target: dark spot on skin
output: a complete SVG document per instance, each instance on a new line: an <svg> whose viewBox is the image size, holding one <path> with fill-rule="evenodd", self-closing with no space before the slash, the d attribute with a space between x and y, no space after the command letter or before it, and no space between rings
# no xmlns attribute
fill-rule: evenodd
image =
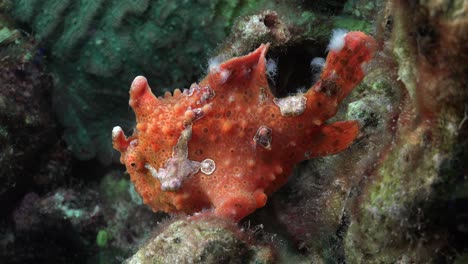
<svg viewBox="0 0 468 264"><path fill-rule="evenodd" d="M344 71L342 78L345 78L343 79L351 81L352 78L353 80L353 74L354 72L347 70L349 71Z"/></svg>
<svg viewBox="0 0 468 264"><path fill-rule="evenodd" d="M336 132L337 131L338 133L342 133L345 131L340 127L335 126L334 128Z"/></svg>
<svg viewBox="0 0 468 264"><path fill-rule="evenodd" d="M222 116L220 115L222 114L218 113L216 115L215 113L215 118L218 119Z"/></svg>
<svg viewBox="0 0 468 264"><path fill-rule="evenodd" d="M338 62L338 58L336 55L331 63L333 64L333 65L337 63Z"/></svg>
<svg viewBox="0 0 468 264"><path fill-rule="evenodd" d="M331 80L326 80L324 81L323 81L319 91L320 92L324 93L328 96L332 96L336 95L339 89L335 81Z"/></svg>
<svg viewBox="0 0 468 264"><path fill-rule="evenodd" d="M208 132L208 128L203 128L203 132L206 133Z"/></svg>
<svg viewBox="0 0 468 264"><path fill-rule="evenodd" d="M195 152L196 155L201 155L203 152L203 150L201 149L197 149Z"/></svg>
<svg viewBox="0 0 468 264"><path fill-rule="evenodd" d="M333 147L335 148L339 145L340 141L339 140L335 140L333 143Z"/></svg>
<svg viewBox="0 0 468 264"><path fill-rule="evenodd" d="M136 164L135 163L131 163L132 168L133 167L136 167Z"/></svg>
<svg viewBox="0 0 468 264"><path fill-rule="evenodd" d="M231 115L231 111L228 111L225 113L226 117L230 117Z"/></svg>
<svg viewBox="0 0 468 264"><path fill-rule="evenodd" d="M266 149L271 149L272 133L272 129L268 127L264 126L261 126L257 131L253 139L256 145L258 145Z"/></svg>

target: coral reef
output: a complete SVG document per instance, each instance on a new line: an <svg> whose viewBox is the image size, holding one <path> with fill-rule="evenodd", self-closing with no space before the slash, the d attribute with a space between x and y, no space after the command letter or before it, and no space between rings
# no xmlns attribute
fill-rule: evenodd
<svg viewBox="0 0 468 264"><path fill-rule="evenodd" d="M1 255L5 257L10 263L25 263L35 261L40 261L65 262L70 255L74 254L87 255L85 241L88 240L92 234L90 227L101 222L102 220L99 206L94 206L94 201L97 197L96 193L85 191L79 192L67 189L61 189L42 197L35 193L28 193L23 199L20 205L12 214L13 228L3 231L12 238L1 247ZM48 250L52 248L55 250Z"/></svg>
<svg viewBox="0 0 468 264"><path fill-rule="evenodd" d="M0 256L8 260L8 263L26 263L34 261L50 261L56 263L67 262L78 263L86 259L91 263L98 263L100 259L108 263L120 263L137 249L133 248L149 238L150 230L156 227L157 223L165 218L163 214L156 215L138 201L132 198L133 187L128 180L123 178L121 173L113 171L105 175L98 186L91 188L72 189L60 188L43 195L33 192L26 194L18 208L14 210L11 216L13 226L6 224L2 225ZM47 237L46 242L43 237Z"/></svg>
<svg viewBox="0 0 468 264"><path fill-rule="evenodd" d="M154 237L132 257L128 259L125 263L130 264L145 264L182 263L205 263L209 264L224 263L261 263L263 264L276 263L273 249L266 245L256 244L253 238L246 233L242 232L234 223L214 218L193 217L195 218L181 220L177 220L169 224L158 234Z"/></svg>
<svg viewBox="0 0 468 264"><path fill-rule="evenodd" d="M339 119L357 119L363 127L354 145L335 156L312 160L299 166L290 181L282 191L272 196L272 202L269 207L255 216L255 223L265 223L275 212L280 222L274 231L284 227L287 232L281 235L291 238L311 258L333 263L393 263L397 261L419 263L452 263L456 256L462 264L467 247L466 234L466 208L466 164L466 116L467 86L465 57L467 53L466 38L466 9L461 2L452 3L432 1L422 4L390 1L376 14L379 51L373 62L368 68L369 74L344 103L350 103L335 116Z"/></svg>
<svg viewBox="0 0 468 264"><path fill-rule="evenodd" d="M375 169L375 173L363 184L361 192L353 201L350 209L351 221L345 240L346 259L353 262L380 263L408 262L417 263L451 263L455 256L466 252L466 231L465 226L466 216L458 211L466 205L466 197L461 193L466 193L466 163L468 150L466 119L466 103L468 98L466 73L468 69L466 62L468 49L466 45L468 30L466 6L460 1L451 2L429 1L414 3L403 1L391 1L387 3L386 16L382 24L388 25L390 20L392 26L382 31L388 39L389 48L396 58L398 75L406 92L402 102L402 111L395 126L396 128L394 142Z"/></svg>
<svg viewBox="0 0 468 264"><path fill-rule="evenodd" d="M271 44L272 49L278 49L283 51L290 46L296 46L311 40L316 43L328 43L330 33L337 28L343 28L349 30L357 30L369 33L371 30L371 24L364 20L360 20L352 16L344 15L338 16L334 16L329 13L305 8L294 9L286 4L283 5L279 4L270 9L240 18L234 24L230 34L219 49L218 56L228 58L244 54L261 44L267 42ZM314 49L311 46L307 49Z"/></svg>
<svg viewBox="0 0 468 264"><path fill-rule="evenodd" d="M143 205L141 199L135 191L134 187L128 179L123 178L121 172L111 171L101 180L98 191L101 195L103 215L106 220L106 225L102 226L95 238L98 242L100 235L105 234L106 238L106 247L121 250L126 254L130 253L130 249L135 245L144 241L148 238L150 233L148 231L153 229L159 221L163 220L167 216L164 214L154 214ZM138 225L131 224L138 221Z"/></svg>
<svg viewBox="0 0 468 264"><path fill-rule="evenodd" d="M44 71L40 54L37 54L34 44L34 39L21 33L10 20L3 16L0 9L0 128L0 183L0 204L5 211L11 208L17 200L34 186L50 184L49 188L64 181L69 157L64 145L60 143L50 102L50 94L52 87L51 77ZM42 153L41 157L37 157L38 152Z"/></svg>
<svg viewBox="0 0 468 264"><path fill-rule="evenodd" d="M169 1L159 0L115 1L0 0L0 208L0 263L120 263L131 256L127 263L453 263L467 263L468 249L467 157L468 145L468 56L467 1L348 0L344 1L238 1ZM295 146L297 160L281 163L276 160L291 153L280 143L292 138L300 126L308 128L317 116L305 120L310 102L306 88L318 82L332 88L320 75L336 66L324 59L330 50L339 49L343 42L340 29L357 30L375 37L377 49L373 61L362 68L366 76L332 112L327 124L344 124L339 120L360 124L352 145L335 155L316 157L297 163L305 152ZM153 91L160 106L137 113L137 125L127 103L129 78L141 74L157 84ZM198 78L206 70L212 81L226 85L241 80L247 73L262 84L262 90L249 89L246 94L225 91ZM116 165L106 166L119 158L109 139L109 128L118 124L124 128L114 130L117 148L123 148L131 179ZM132 107L142 110L138 102L149 98L145 80L138 77L131 90ZM246 174L249 170L273 180L266 183L251 177L228 180L222 176ZM265 113L257 114L258 103L248 95L266 95ZM154 214L144 202L157 209L166 206L167 211L184 212L172 217L162 212ZM253 70L235 68L233 62L252 59ZM312 132L295 141L306 146L318 134ZM163 94L167 89L195 82L190 89ZM244 57L263 43L270 45ZM275 113L275 118L265 121L268 113ZM153 137L154 126L162 132ZM324 93L333 94L334 89L323 89ZM329 37L339 36L328 46ZM130 160L138 157L134 169ZM160 145L148 144L154 138ZM123 131L132 135L126 140ZM251 153L256 153L253 164Z"/></svg>
<svg viewBox="0 0 468 264"><path fill-rule="evenodd" d="M378 52L367 69L367 74L361 83L348 97L345 102L345 106L335 115L335 120L349 119L358 121L360 125L360 133L353 145L345 151L333 156L314 159L299 165L283 191L277 195L273 196L272 204L274 212L286 230L288 234L300 249L306 250L318 258L333 262L345 261L342 239L346 232L348 218L347 211L349 198L359 191L359 184L370 176L373 167L377 165L378 161L392 142L394 127L393 119L398 115L401 95L400 86L396 79L397 75L394 69L394 62L384 53Z"/></svg>
<svg viewBox="0 0 468 264"><path fill-rule="evenodd" d="M145 77L136 77L130 91L130 105L136 113L137 127L133 135L126 139L121 127L115 127L112 133L115 148L122 153L121 161L125 165L144 201L154 209L168 212L181 211L191 214L213 206L215 215L238 221L266 203L267 196L284 184L291 172L292 166L302 160L337 153L350 145L358 133L357 122L324 123L337 112L337 106L363 78L365 66L371 60L375 47L374 39L361 32L341 32L332 38L332 45L319 81L306 92L275 99L268 87L265 60L268 45L263 45L255 51L243 57L234 58L221 64L211 64L208 76L198 84L193 84L189 90L176 90L173 95L167 93L164 98L157 98L152 94ZM206 166L211 167L209 174L203 170Z"/></svg>
<svg viewBox="0 0 468 264"><path fill-rule="evenodd" d="M342 6L320 2L312 8L281 1L217 1L193 4L188 2L140 1L133 3L121 3L117 1L68 1L0 0L0 43L2 86L7 108L1 108L2 146L2 187L1 202L4 218L0 219L2 225L0 235L0 259L15 263L29 262L36 260L59 262L116 262L126 257L153 227L152 216L141 204L141 199L127 180L109 175L103 178L105 170L95 161L82 162L71 158L66 146L58 139L63 131L70 150L80 159L89 159L97 154L104 164L114 157L110 151L108 133L109 126L119 123L130 129L134 123L128 112L125 78L142 73L161 84L156 93L160 94L168 87L173 87L193 80L203 70L205 58L236 24L233 30L243 34L224 42L240 48L236 49L237 55L245 54L266 40L272 43L271 55L278 63L279 82L283 83L284 61L292 54L284 49L297 50L294 45L325 47L328 36L338 20L328 14L330 9L337 13ZM280 44L269 35L277 34L278 22L289 38ZM258 29L250 32L238 16L257 9L251 16L249 25ZM51 100L64 130L54 122L50 109ZM214 168L208 158L200 170L208 175ZM99 210L91 222L84 220L97 205ZM289 69L309 71L299 64ZM34 124L24 125L22 120L35 120ZM31 227L20 222L31 220ZM48 237L48 243L41 243L44 237ZM179 42L181 35L185 37L185 42ZM298 87L291 84L291 92ZM78 252L83 259L75 259ZM224 44L219 50L226 50ZM60 203L57 198L64 197ZM94 186L101 181L100 187Z"/></svg>
<svg viewBox="0 0 468 264"><path fill-rule="evenodd" d="M48 67L54 78L55 87L53 93L54 107L61 123L65 128L65 138L75 156L84 160L98 157L103 163L109 163L113 155L107 132L108 127L118 122L128 128L133 126L128 108L115 106L123 106L127 99L126 86L128 76L142 74L159 81L158 91L163 91L167 87L181 86L200 75L204 65L199 63L200 58L204 58L224 38L232 23L233 18L259 5L263 1L228 1L204 1L200 2L180 1L155 1L141 0L129 2L92 0L72 1L43 1L21 0L9 2L9 12L33 34L47 55Z"/></svg>
<svg viewBox="0 0 468 264"><path fill-rule="evenodd" d="M306 2L300 2L296 8L286 1L283 5L279 2L276 6L272 6L263 11L239 18L234 24L231 33L218 49L216 60L223 60L248 53L263 43L270 42L269 61L268 65L276 65L276 72L268 75L270 88L275 96L284 97L305 87L309 87L316 81L321 69L317 69L317 74L310 74L310 63L312 59L325 56L328 42L333 30L339 28L351 31L355 30L370 33L373 25L368 21L357 18L347 13L341 14L338 10L344 7L339 4L324 1L316 2L312 5Z"/></svg>
<svg viewBox="0 0 468 264"><path fill-rule="evenodd" d="M140 0L127 3L99 0L63 1L5 0L8 11L20 24L36 38L37 44L45 54L55 85L53 93L54 107L61 123L65 128L65 139L76 158L87 160L97 156L104 164L109 163L114 155L107 134L107 128L117 122L129 130L133 125L131 114L126 107L122 107L126 101L127 77L142 74L153 80L158 80L157 94L162 94L168 87L180 87L196 79L204 69L205 63L200 63L223 41L227 45L222 48L225 59L244 54L265 42L271 42L274 48L289 46L311 40L326 43L331 30L336 27L368 31L370 23L346 15L342 17L330 16L330 12L341 9L341 4L330 4L325 1L314 4L313 10L300 1L294 6L288 1L204 1L200 2L180 1L156 1ZM234 23L232 38L226 42L225 38ZM255 11L259 12L243 20L238 17Z"/></svg>

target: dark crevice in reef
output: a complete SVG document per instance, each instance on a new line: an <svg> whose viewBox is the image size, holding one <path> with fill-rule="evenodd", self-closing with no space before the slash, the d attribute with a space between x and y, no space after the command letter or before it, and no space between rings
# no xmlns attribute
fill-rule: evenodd
<svg viewBox="0 0 468 264"><path fill-rule="evenodd" d="M427 201L420 205L424 212L434 212L434 214L428 213L423 217L424 221L423 230L426 234L437 234L447 228L448 234L449 246L442 248L441 252L437 254L441 260L448 256L456 254L468 254L468 198L463 193L468 169L468 165L465 160L468 160L468 125L459 126L459 133L457 139L458 144L452 148L452 155L444 159L440 165L438 173L441 179L434 187L434 202L427 204ZM435 197L446 197L438 199ZM451 186L448 188L443 188L446 186Z"/></svg>
<svg viewBox="0 0 468 264"><path fill-rule="evenodd" d="M293 45L288 47L284 50L271 49L268 54L267 59L274 59L277 63L277 73L273 78L269 78L269 85L275 97L285 97L295 93L298 91L305 91L312 86L317 76L312 70L310 64L312 59L318 57L326 58L326 44L313 41L304 41L299 45Z"/></svg>
<svg viewBox="0 0 468 264"><path fill-rule="evenodd" d="M344 249L344 239L346 235L348 228L350 224L350 219L348 215L347 214L343 214L341 218L340 224L337 230L335 235L332 239L333 246L331 247L333 255L335 255L332 257L336 259L336 263L345 264L346 264L346 259Z"/></svg>
<svg viewBox="0 0 468 264"><path fill-rule="evenodd" d="M109 169L102 165L97 159L93 159L86 161L79 160L74 157L72 160L73 178L79 181L99 181L100 179Z"/></svg>

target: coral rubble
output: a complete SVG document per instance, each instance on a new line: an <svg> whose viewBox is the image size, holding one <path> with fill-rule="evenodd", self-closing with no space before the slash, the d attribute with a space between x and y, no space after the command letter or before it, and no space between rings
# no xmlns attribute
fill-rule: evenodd
<svg viewBox="0 0 468 264"><path fill-rule="evenodd" d="M155 236L133 256L126 261L127 264L184 263L205 263L209 264L224 263L261 263L268 264L277 263L273 249L267 245L257 244L253 238L246 233L241 231L234 223L214 218L197 217L197 218L173 221L172 223L163 225L165 227L160 233Z"/></svg>

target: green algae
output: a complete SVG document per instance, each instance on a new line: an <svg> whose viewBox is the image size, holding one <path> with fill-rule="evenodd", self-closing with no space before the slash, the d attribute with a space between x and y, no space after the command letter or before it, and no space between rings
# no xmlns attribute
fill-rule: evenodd
<svg viewBox="0 0 468 264"><path fill-rule="evenodd" d="M372 23L368 22L368 21L357 19L349 17L338 17L334 22L334 28L340 28L345 29L351 31L362 31L366 33L370 33L373 31L373 27Z"/></svg>
<svg viewBox="0 0 468 264"><path fill-rule="evenodd" d="M96 236L96 244L100 247L106 247L108 243L108 238L109 240L108 234L106 230L99 230Z"/></svg>
<svg viewBox="0 0 468 264"><path fill-rule="evenodd" d="M4 44L10 41L10 40L15 39L15 34L16 36L19 32L15 29L13 29L13 30L7 27L4 27L0 28L0 45Z"/></svg>

